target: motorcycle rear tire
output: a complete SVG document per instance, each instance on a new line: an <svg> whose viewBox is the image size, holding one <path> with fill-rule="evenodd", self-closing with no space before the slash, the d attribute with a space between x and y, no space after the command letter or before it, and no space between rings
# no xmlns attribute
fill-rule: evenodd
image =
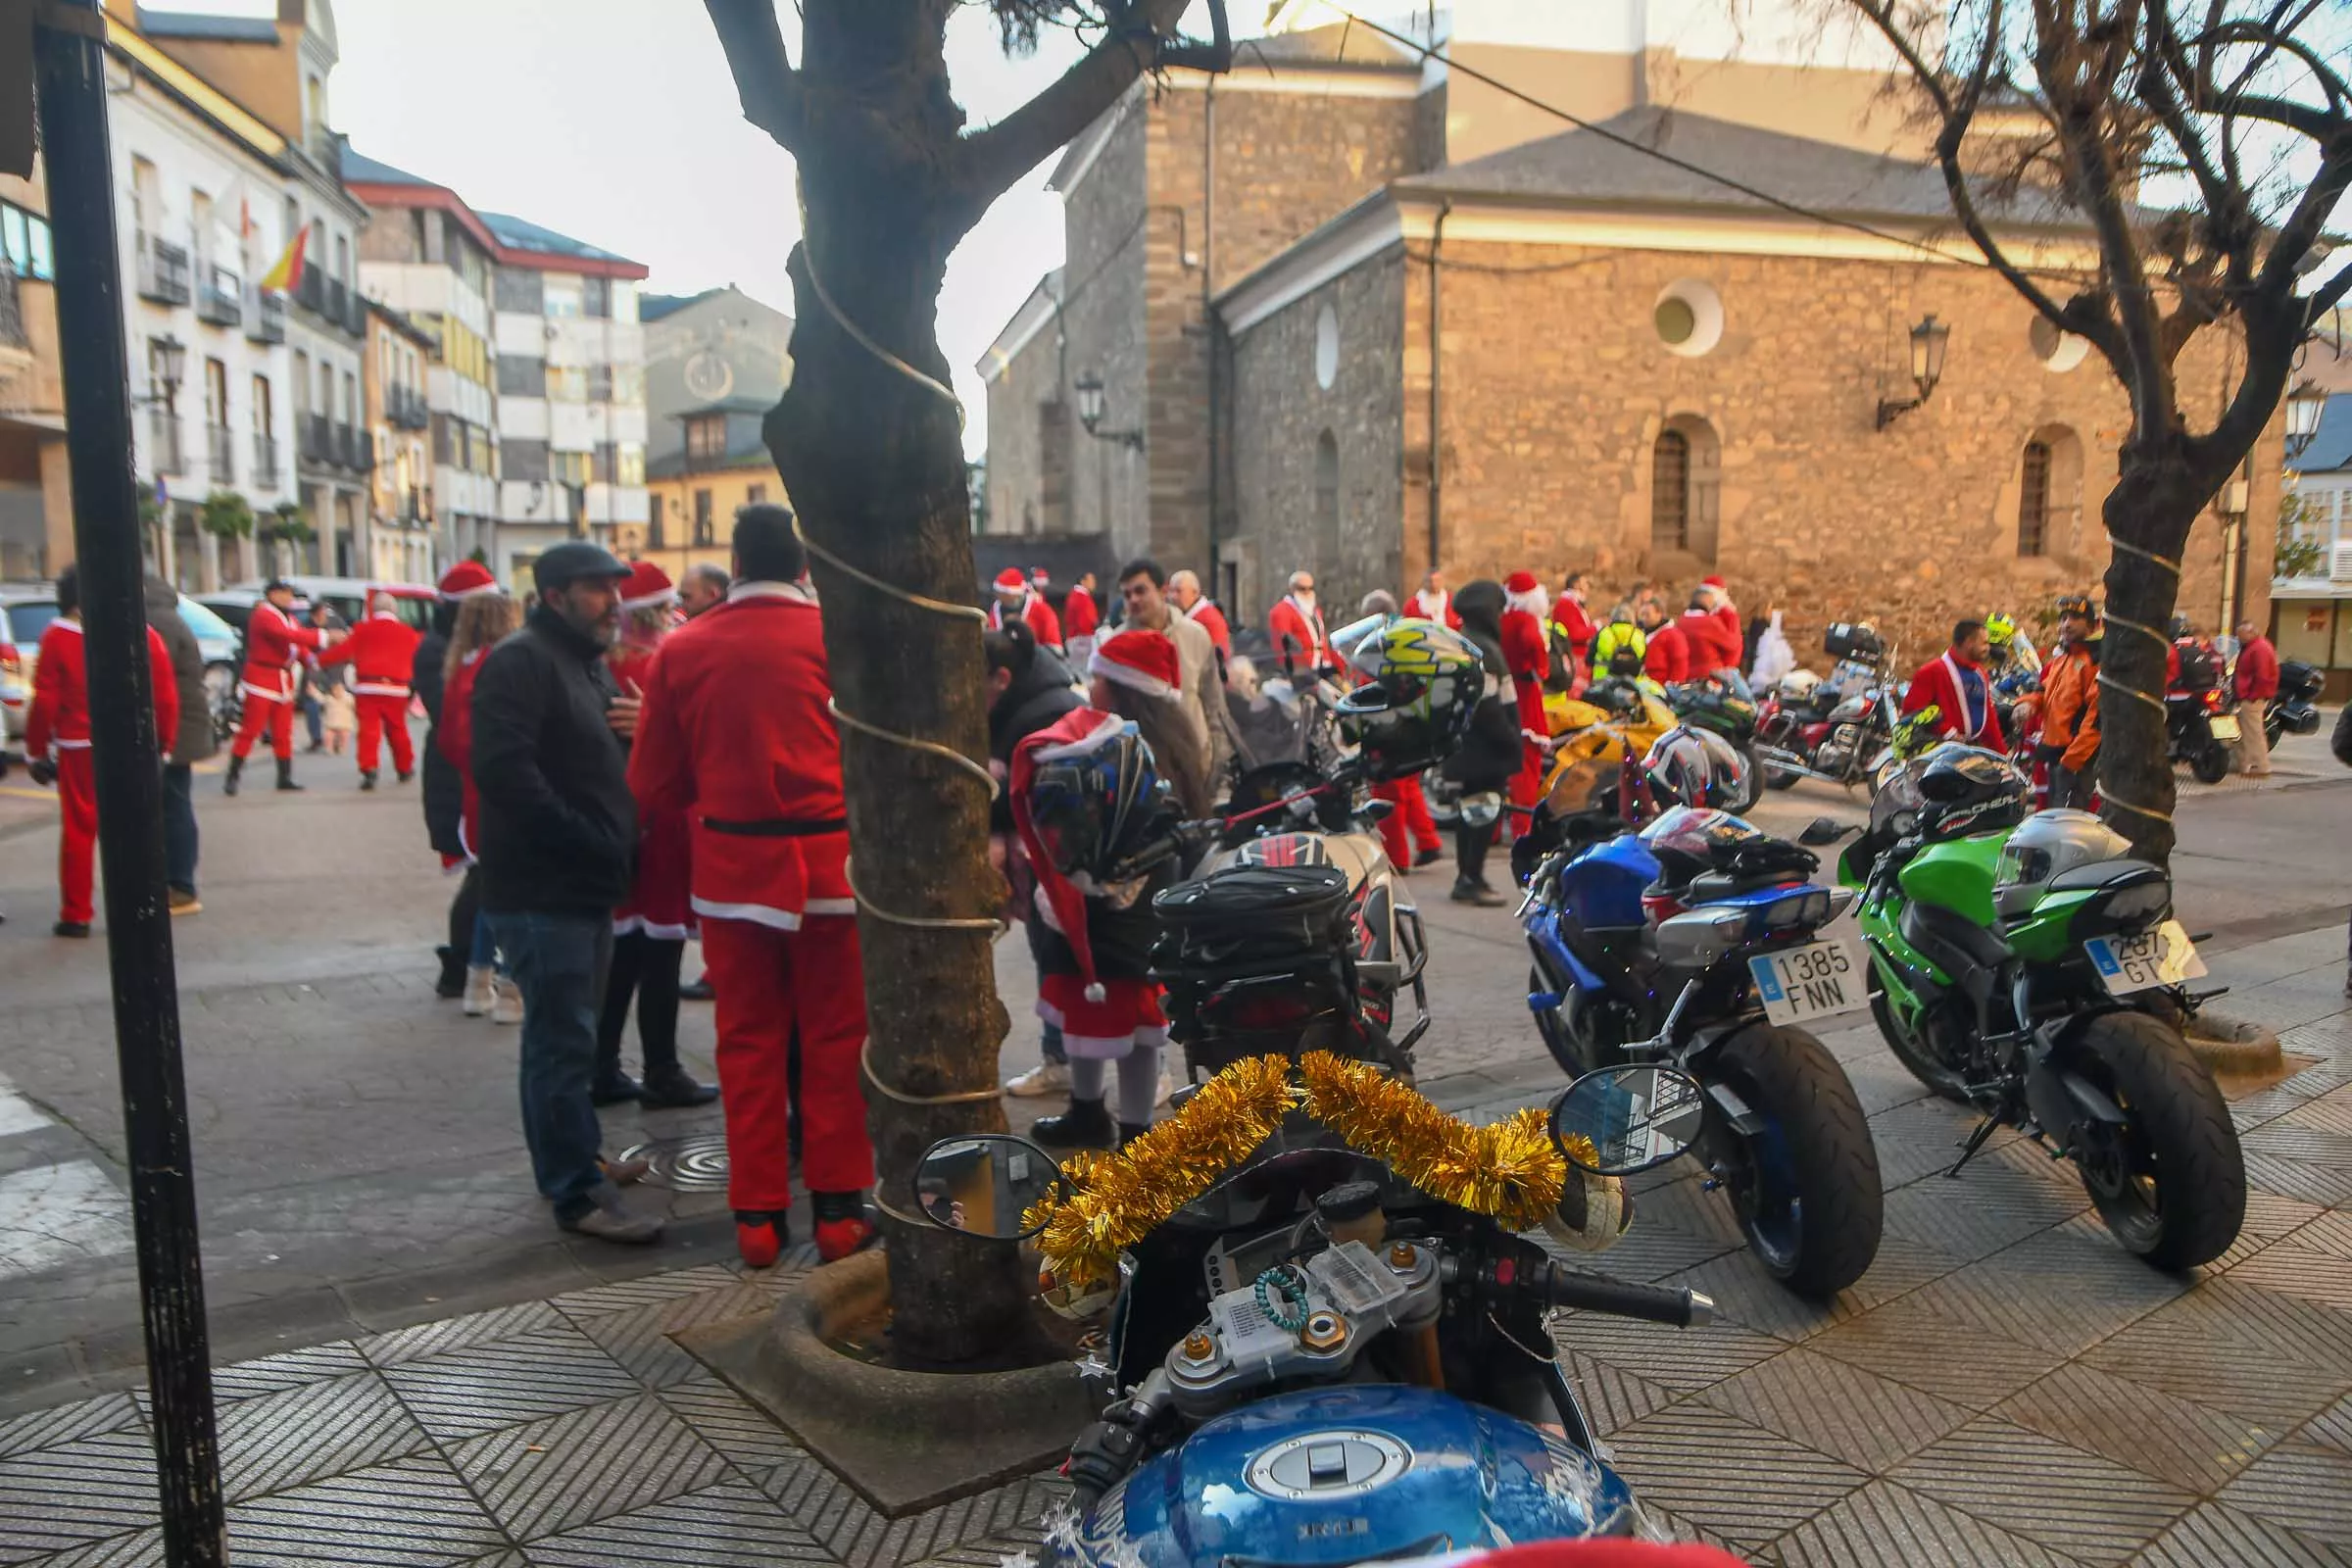
<svg viewBox="0 0 2352 1568"><path fill-rule="evenodd" d="M2093 1078L2131 1116L2128 1134L2145 1149L2154 1169L2152 1209L2137 1187L2117 1191L2079 1156L2076 1164L2096 1209L2120 1244L2157 1268L2179 1271L2209 1262L2229 1250L2241 1228L2248 1193L2243 1157L2230 1113L2213 1078L2177 1030L2142 1012L2115 1011L2092 1018L2075 1044L2069 1063Z"/></svg>
<svg viewBox="0 0 2352 1568"><path fill-rule="evenodd" d="M2192 775L2199 784L2218 785L2229 776L2232 765L2233 756L2231 749L2217 740L2198 753L2191 763Z"/></svg>
<svg viewBox="0 0 2352 1568"><path fill-rule="evenodd" d="M1851 1083L1824 1046L1805 1030L1758 1024L1735 1034L1706 1060L1706 1076L1729 1084L1767 1125L1752 1141L1723 1128L1715 1137L1735 1170L1731 1184L1738 1220L1759 1261L1782 1283L1802 1296L1827 1298L1858 1281L1875 1260L1883 1230L1884 1188L1867 1120Z"/></svg>

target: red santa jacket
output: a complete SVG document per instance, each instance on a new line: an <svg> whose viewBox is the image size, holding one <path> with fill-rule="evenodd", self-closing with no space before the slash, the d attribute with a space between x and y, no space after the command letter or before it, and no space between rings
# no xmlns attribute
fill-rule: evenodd
<svg viewBox="0 0 2352 1568"><path fill-rule="evenodd" d="M1059 618L1044 596L1032 588L1027 590L1020 615L1030 627L1038 644L1057 650L1063 648L1063 632ZM1004 605L1001 599L991 603L988 623L992 629L1000 629L1004 623Z"/></svg>
<svg viewBox="0 0 2352 1568"><path fill-rule="evenodd" d="M1094 636L1100 624L1100 613L1093 596L1082 588L1074 587L1065 599L1060 615L1060 633L1066 639Z"/></svg>
<svg viewBox="0 0 2352 1568"><path fill-rule="evenodd" d="M246 657L240 685L244 695L279 702L291 702L296 688L295 669L299 654L322 650L327 636L323 629L300 626L267 600L254 605L244 630Z"/></svg>
<svg viewBox="0 0 2352 1568"><path fill-rule="evenodd" d="M53 751L85 749L91 746L84 630L78 620L61 616L51 621L39 641L32 701L24 739L27 759L47 758ZM167 755L177 732L179 703L176 679L168 648L153 626L145 627L158 743Z"/></svg>
<svg viewBox="0 0 2352 1568"><path fill-rule="evenodd" d="M1285 670L1310 670L1330 663L1330 655L1325 625L1319 607L1302 608L1294 596L1287 596L1269 612L1267 627L1277 661Z"/></svg>
<svg viewBox="0 0 2352 1568"><path fill-rule="evenodd" d="M1574 654L1580 663L1588 662L1592 643L1598 630L1582 602L1565 596L1553 603L1550 619L1556 634Z"/></svg>
<svg viewBox="0 0 2352 1568"><path fill-rule="evenodd" d="M323 653L318 662L325 666L348 662L352 666L354 695L408 697L416 650L422 635L392 612L374 612L367 615L345 638Z"/></svg>
<svg viewBox="0 0 2352 1568"><path fill-rule="evenodd" d="M1684 629L1674 622L1668 622L1647 633L1643 673L1660 684L1671 684L1690 679L1693 672L1693 651Z"/></svg>
<svg viewBox="0 0 2352 1568"><path fill-rule="evenodd" d="M1702 677L1718 669L1737 668L1741 662L1742 640L1737 629L1727 630L1726 624L1714 612L1687 609L1680 622L1690 652L1689 678Z"/></svg>
<svg viewBox="0 0 2352 1568"><path fill-rule="evenodd" d="M1214 646L1221 658L1230 658L1232 650L1232 636L1226 617L1212 601L1203 596L1195 601L1191 608L1183 612L1186 617L1200 625L1209 635Z"/></svg>
<svg viewBox="0 0 2352 1568"><path fill-rule="evenodd" d="M1543 683L1549 668L1549 654L1542 620L1530 611L1506 610L1499 619L1500 642L1505 663L1512 679L1523 732L1532 737L1548 738L1548 725L1543 710Z"/></svg>
<svg viewBox="0 0 2352 1568"><path fill-rule="evenodd" d="M798 930L805 916L855 914L845 867L848 846L838 732L828 708L831 692L818 609L811 595L794 584L737 582L726 603L669 635L646 676L644 710L630 755L629 779L641 811L690 811L694 825L692 855L693 909L704 918L739 918L784 930Z"/></svg>
<svg viewBox="0 0 2352 1568"><path fill-rule="evenodd" d="M1991 697L1990 681L1980 667L1963 663L1948 651L1921 667L1913 676L1901 710L1907 715L1934 704L1938 709L1937 732L1969 743L1997 750L2004 749L2003 734Z"/></svg>
<svg viewBox="0 0 2352 1568"><path fill-rule="evenodd" d="M1427 588L1416 592L1407 604L1405 612L1410 616L1436 621L1457 630L1462 626L1461 616L1453 608L1450 594L1443 591L1433 594Z"/></svg>
<svg viewBox="0 0 2352 1568"><path fill-rule="evenodd" d="M481 649L468 656L446 679L442 700L441 718L432 731L435 744L463 780L460 841L466 864L477 860L480 847L479 797L470 766L471 691L487 650Z"/></svg>

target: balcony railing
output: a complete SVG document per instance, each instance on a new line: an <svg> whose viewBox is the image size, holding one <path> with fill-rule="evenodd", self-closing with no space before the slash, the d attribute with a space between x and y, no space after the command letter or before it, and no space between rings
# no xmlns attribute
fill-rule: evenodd
<svg viewBox="0 0 2352 1568"><path fill-rule="evenodd" d="M349 292L344 322L348 331L355 336L364 336L367 328L367 313L365 297L355 285Z"/></svg>
<svg viewBox="0 0 2352 1568"><path fill-rule="evenodd" d="M239 325L242 318L242 282L235 273L214 266L195 302L196 315L201 321L231 328Z"/></svg>
<svg viewBox="0 0 2352 1568"><path fill-rule="evenodd" d="M0 348L20 350L28 349L29 345L24 322L16 272L4 258L0 258Z"/></svg>
<svg viewBox="0 0 2352 1568"><path fill-rule="evenodd" d="M158 404L151 407L149 424L149 447L151 471L161 474L180 475L185 471L180 441L180 419L167 405Z"/></svg>
<svg viewBox="0 0 2352 1568"><path fill-rule="evenodd" d="M235 432L227 427L210 425L206 427L211 482L216 486L224 486L234 482Z"/></svg>
<svg viewBox="0 0 2352 1568"><path fill-rule="evenodd" d="M421 392L395 383L386 389L385 406L387 422L397 427L407 429L424 429L430 426L430 411Z"/></svg>
<svg viewBox="0 0 2352 1568"><path fill-rule="evenodd" d="M307 415L298 418L299 434L299 458L304 462L317 464L333 462L333 424L324 416Z"/></svg>
<svg viewBox="0 0 2352 1568"><path fill-rule="evenodd" d="M315 267L305 267L296 293L297 302L315 313L322 312L324 298L325 274Z"/></svg>
<svg viewBox="0 0 2352 1568"><path fill-rule="evenodd" d="M285 326L286 309L284 297L281 293L257 289L253 296L253 306L247 324L247 335L252 341L271 344L285 342Z"/></svg>
<svg viewBox="0 0 2352 1568"><path fill-rule="evenodd" d="M153 302L170 305L188 304L191 298L189 258L186 249L142 233L137 236L138 271L138 290L141 296Z"/></svg>
<svg viewBox="0 0 2352 1568"><path fill-rule="evenodd" d="M329 277L323 282L324 298L320 314L329 321L341 324L347 318L349 303L348 292L344 283L339 279Z"/></svg>
<svg viewBox="0 0 2352 1568"><path fill-rule="evenodd" d="M269 435L256 433L253 438L253 484L256 489L276 490L280 479L278 443Z"/></svg>

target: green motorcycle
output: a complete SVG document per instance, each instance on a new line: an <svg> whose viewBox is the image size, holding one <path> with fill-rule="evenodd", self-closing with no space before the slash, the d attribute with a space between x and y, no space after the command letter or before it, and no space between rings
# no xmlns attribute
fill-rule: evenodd
<svg viewBox="0 0 2352 1568"><path fill-rule="evenodd" d="M1839 880L1864 892L1858 916L1870 953L1873 1016L1893 1054L1927 1086L1984 1114L1949 1174L1957 1175L2001 1125L2016 1125L2076 1165L2096 1209L2123 1247L2160 1268L2180 1269L2211 1261L2233 1244L2244 1215L2247 1179L2229 1106L2174 1021L2195 1004L2184 984L2206 972L2173 911L2169 874L2130 856L2128 842L2087 812L2030 812L2030 786L2011 764L1989 753L1950 744L1910 763L1880 793L1870 829L1840 857Z"/></svg>

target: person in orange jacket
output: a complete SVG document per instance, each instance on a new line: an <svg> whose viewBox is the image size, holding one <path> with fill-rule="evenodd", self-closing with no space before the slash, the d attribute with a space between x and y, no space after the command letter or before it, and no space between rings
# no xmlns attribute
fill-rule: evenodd
<svg viewBox="0 0 2352 1568"><path fill-rule="evenodd" d="M2040 672L2042 723L2037 755L2049 772L2047 805L2051 808L2087 808L2094 787L2095 764L2100 742L2098 672L2103 644L2097 609L2086 596L2071 596L2059 602L2059 643Z"/></svg>
<svg viewBox="0 0 2352 1568"><path fill-rule="evenodd" d="M388 740L398 782L407 784L414 774L415 755L407 721L413 662L422 635L396 612L394 596L376 591L369 595L368 612L356 627L318 660L322 667L349 662L358 719L357 759L363 792L375 789L382 744Z"/></svg>
<svg viewBox="0 0 2352 1568"><path fill-rule="evenodd" d="M69 565L55 581L59 614L44 630L39 645L32 701L23 741L35 782L55 782L62 816L59 860L60 913L52 934L63 938L87 939L94 914L92 891L97 820L84 636L80 620L77 566ZM179 722L178 689L168 647L152 625L144 627L158 744L167 754Z"/></svg>
<svg viewBox="0 0 2352 1568"><path fill-rule="evenodd" d="M245 662L240 678L242 720L234 741L223 784L223 795L238 794L243 764L266 727L276 761L278 791L300 791L292 772L292 728L298 681L297 664L304 654L324 651L328 634L322 628L298 624L291 613L297 595L291 583L274 578L265 585L263 602L253 606L244 629Z"/></svg>

